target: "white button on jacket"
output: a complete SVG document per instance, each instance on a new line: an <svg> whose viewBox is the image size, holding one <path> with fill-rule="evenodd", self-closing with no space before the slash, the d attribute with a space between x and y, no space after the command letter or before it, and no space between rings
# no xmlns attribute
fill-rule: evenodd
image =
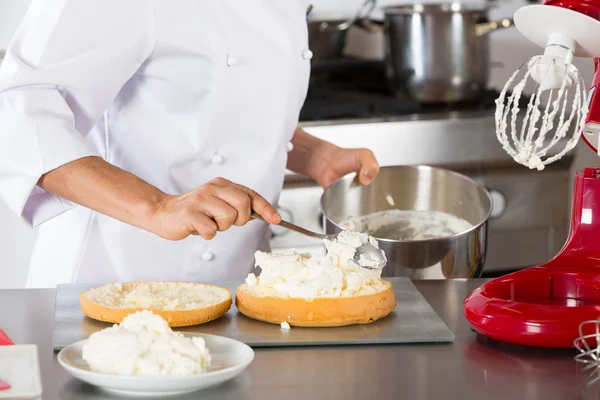
<svg viewBox="0 0 600 400"><path fill-rule="evenodd" d="M268 250L268 226L254 221L218 234L210 243L210 267L198 260L198 248L204 240L195 236L175 243L76 205L36 187L40 175L73 160L94 154L134 174L170 194L181 194L219 176L249 187L276 204L281 189L287 158L287 143L291 140L307 90L310 64L306 56L307 41L306 12L309 0L240 0L218 1L177 0L177 4L159 0L34 0L8 50L0 71L0 197L23 219L39 229L28 280L29 287L49 287L68 282L108 282L138 280L206 280L243 279L253 267L253 254L257 249ZM217 152L228 155L226 164Z"/></svg>
<svg viewBox="0 0 600 400"><path fill-rule="evenodd" d="M219 154L214 154L212 158L212 163L215 164L221 164L223 161L223 157Z"/></svg>
<svg viewBox="0 0 600 400"><path fill-rule="evenodd" d="M235 66L238 62L238 60L234 57L231 55L229 55L226 60L227 65L231 67Z"/></svg>

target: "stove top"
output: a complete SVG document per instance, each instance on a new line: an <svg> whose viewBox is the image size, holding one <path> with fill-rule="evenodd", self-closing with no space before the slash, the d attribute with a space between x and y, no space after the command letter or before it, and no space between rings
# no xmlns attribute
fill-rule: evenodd
<svg viewBox="0 0 600 400"><path fill-rule="evenodd" d="M458 111L470 111L491 110L495 108L495 101L500 93L495 90L487 90L475 101L450 104L420 104L409 97L393 93L387 84L384 65L380 62L366 61L350 59L341 59L312 69L310 83L305 103L300 114L300 122L331 120L354 119L386 118L417 114L453 112Z"/></svg>

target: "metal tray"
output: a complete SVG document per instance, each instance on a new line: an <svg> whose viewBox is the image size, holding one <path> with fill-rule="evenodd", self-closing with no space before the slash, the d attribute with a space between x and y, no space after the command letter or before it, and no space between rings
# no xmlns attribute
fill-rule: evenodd
<svg viewBox="0 0 600 400"><path fill-rule="evenodd" d="M290 330L282 330L279 326L250 319L239 313L234 306L221 318L212 322L192 327L177 329L184 332L199 332L219 335L235 339L254 347L313 346L406 343L430 343L453 342L454 335L435 312L408 278L389 278L393 285L397 304L396 310L386 317L371 324L331 328L304 328L294 327ZM57 286L53 340L53 348L57 351L70 344L86 338L94 332L110 326L109 324L86 318L80 310L79 293L89 288L99 286L98 284L69 284ZM215 284L228 288L234 294L239 282L223 282Z"/></svg>

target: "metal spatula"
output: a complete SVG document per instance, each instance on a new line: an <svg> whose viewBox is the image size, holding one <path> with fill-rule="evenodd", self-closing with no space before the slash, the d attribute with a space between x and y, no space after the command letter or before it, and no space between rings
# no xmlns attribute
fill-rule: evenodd
<svg viewBox="0 0 600 400"><path fill-rule="evenodd" d="M364 268L372 270L384 268L387 262L384 252L380 249L372 244L367 242L356 249L353 259L357 264ZM307 236L322 239L326 239L334 241L337 237L338 234L332 234L328 235L314 232L298 226L289 222L282 220L279 225L283 227ZM363 257L376 262L378 266L374 268L362 265L359 262ZM251 218L268 223L261 216L254 212L251 213Z"/></svg>

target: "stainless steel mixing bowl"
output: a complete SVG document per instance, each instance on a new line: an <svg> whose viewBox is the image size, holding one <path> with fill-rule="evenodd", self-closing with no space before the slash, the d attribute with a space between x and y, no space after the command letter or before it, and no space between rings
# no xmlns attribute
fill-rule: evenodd
<svg viewBox="0 0 600 400"><path fill-rule="evenodd" d="M337 181L326 189L321 198L321 204L325 234L336 233L345 229L339 224L349 218L362 216L375 212L393 209L423 211L435 211L449 213L468 221L473 226L470 230L448 237L424 240L400 241L381 238L376 238L388 259L388 263L382 272L382 276L405 276L416 279L470 278L481 276L486 254L488 221L492 207L491 197L484 187L466 176L444 169L425 166L392 166L381 168L379 175L370 185L365 187L355 182L355 175L349 175Z"/></svg>

